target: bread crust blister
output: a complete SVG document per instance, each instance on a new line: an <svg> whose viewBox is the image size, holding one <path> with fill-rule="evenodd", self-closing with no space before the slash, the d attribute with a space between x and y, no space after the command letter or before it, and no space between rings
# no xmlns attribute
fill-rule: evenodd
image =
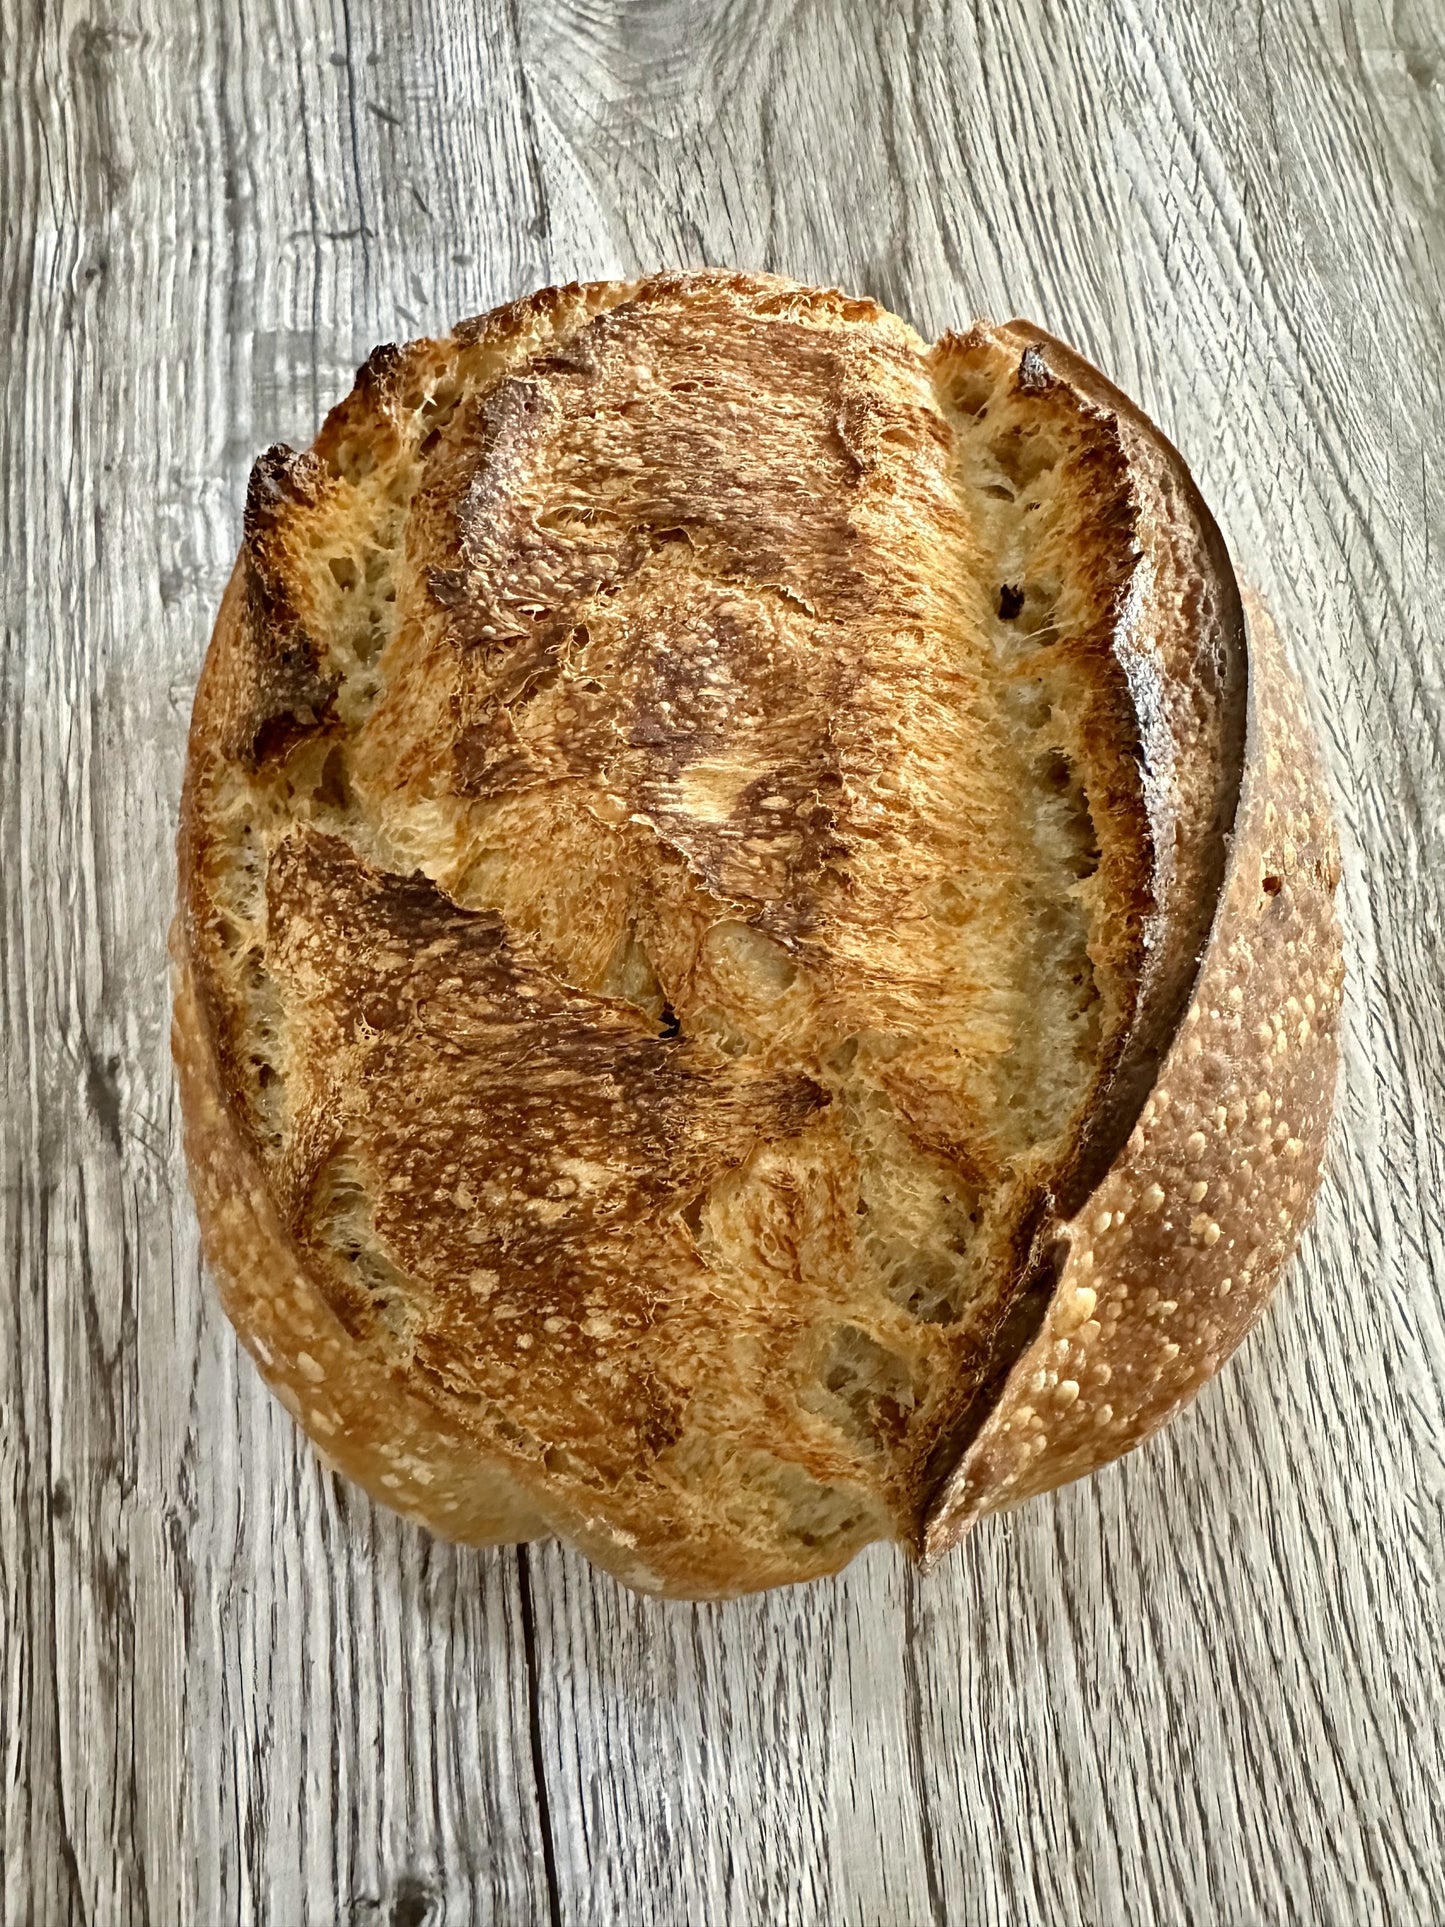
<svg viewBox="0 0 1445 1927"><path fill-rule="evenodd" d="M933 1558L979 1514L1093 1469L1150 1433L1220 1365L1261 1309L1314 1196L1334 1083L1340 977L1332 827L1296 690L1263 612L1246 625L1224 547L1175 450L1093 368L1021 322L924 343L874 304L767 278L706 273L545 291L432 341L376 351L308 453L270 450L253 472L243 545L196 696L179 842L175 1046L202 1237L229 1315L274 1389L331 1459L378 1497L450 1536L479 1543L561 1533L634 1586L716 1597L833 1570L878 1536Z"/></svg>

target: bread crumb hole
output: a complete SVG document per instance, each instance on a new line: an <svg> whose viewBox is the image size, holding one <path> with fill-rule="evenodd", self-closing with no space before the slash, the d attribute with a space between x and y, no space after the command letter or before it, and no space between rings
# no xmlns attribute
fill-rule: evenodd
<svg viewBox="0 0 1445 1927"><path fill-rule="evenodd" d="M619 999L643 1011L654 1024L664 1025L668 1007L667 1000L647 952L637 937L634 929L629 927L617 941L598 989L602 995ZM674 1014L672 1034L676 1034L676 1019Z"/></svg>
<svg viewBox="0 0 1445 1927"><path fill-rule="evenodd" d="M1058 749L1052 749L1044 758L1042 768L1044 780L1048 786L1056 792L1062 792L1069 789L1074 780L1074 771L1068 758Z"/></svg>
<svg viewBox="0 0 1445 1927"><path fill-rule="evenodd" d="M332 556L327 558L330 572L338 587L345 591L355 588L359 580L359 574L355 561L349 556Z"/></svg>
<svg viewBox="0 0 1445 1927"><path fill-rule="evenodd" d="M350 808L351 799L346 770L346 757L342 744L333 744L328 752L312 799L321 806L344 813Z"/></svg>
<svg viewBox="0 0 1445 1927"><path fill-rule="evenodd" d="M1042 474L1056 465L1060 456L1060 450L1051 437L1039 430L1030 430L1016 426L996 436L990 444L991 452L1001 471L1017 491L1025 489Z"/></svg>
<svg viewBox="0 0 1445 1927"><path fill-rule="evenodd" d="M818 1376L827 1395L832 1418L856 1446L871 1453L884 1450L900 1442L917 1401L910 1362L855 1325L847 1324L834 1327L827 1337Z"/></svg>
<svg viewBox="0 0 1445 1927"><path fill-rule="evenodd" d="M950 406L960 414L982 420L992 398L994 387L993 378L985 367L965 364L952 370L945 391L945 398Z"/></svg>
<svg viewBox="0 0 1445 1927"><path fill-rule="evenodd" d="M336 469L341 478L353 484L360 482L374 470L376 459L373 449L365 444L359 445L348 441L341 444L336 453Z"/></svg>
<svg viewBox="0 0 1445 1927"><path fill-rule="evenodd" d="M454 383L445 381L421 402L420 413L423 421L438 429L445 427L450 421L460 401L460 388Z"/></svg>
<svg viewBox="0 0 1445 1927"><path fill-rule="evenodd" d="M889 1298L921 1325L947 1325L955 1323L962 1316L966 1295L964 1273L958 1261L940 1254L914 1251L887 1264L886 1288Z"/></svg>
<svg viewBox="0 0 1445 1927"><path fill-rule="evenodd" d="M1028 643L1043 645L1058 633L1057 604L1060 586L1055 582L1045 580L1027 582L1022 591L1022 602L1018 613L1022 635Z"/></svg>
<svg viewBox="0 0 1445 1927"><path fill-rule="evenodd" d="M846 1074L851 1068L858 1054L859 1041L856 1035L845 1039L831 1050L823 1060L826 1068L837 1075Z"/></svg>

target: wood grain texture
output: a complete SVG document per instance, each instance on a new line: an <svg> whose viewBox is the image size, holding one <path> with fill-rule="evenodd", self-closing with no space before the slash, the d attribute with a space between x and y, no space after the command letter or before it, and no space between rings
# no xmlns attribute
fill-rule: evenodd
<svg viewBox="0 0 1445 1927"><path fill-rule="evenodd" d="M0 545L0 997L0 1250L0 1919L7 1923L649 1923L1068 1924L1445 1923L1445 686L1445 378L1445 21L1436 0L915 0L411 0L140 0L106 13L66 0L13 0L0 11ZM190 692L235 544L248 459L271 440L305 441L371 343L433 329L545 281L704 261L763 267L873 293L930 332L975 312L1029 314L1096 357L1175 437L1304 666L1340 805L1352 974L1342 1115L1319 1217L1273 1316L1232 1368L1164 1438L1097 1480L986 1526L927 1583L876 1547L836 1582L715 1608L640 1601L554 1546L477 1555L432 1543L332 1481L242 1359L200 1276L168 1062L165 957L173 823Z"/></svg>

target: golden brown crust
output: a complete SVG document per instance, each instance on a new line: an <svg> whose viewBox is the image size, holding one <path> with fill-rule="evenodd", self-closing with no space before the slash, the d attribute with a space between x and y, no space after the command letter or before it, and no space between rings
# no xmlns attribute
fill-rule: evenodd
<svg viewBox="0 0 1445 1927"><path fill-rule="evenodd" d="M1160 1339L1160 1313L1069 1338L1134 1405L1080 1391L1055 1453L1003 1430L1082 1297L1080 1225L1117 1208L1085 1195L1135 1169L1144 1100L1179 1025L1217 901L1244 753L1244 637L1228 558L1177 454L1095 371L1024 323L923 344L874 304L749 276L701 275L543 291L434 342L376 351L308 454L271 451L253 475L243 548L197 695L179 847L176 1050L202 1232L230 1314L271 1383L331 1458L377 1496L459 1539L565 1534L632 1585L707 1597L831 1571L880 1533L937 1551L980 1512L1112 1455L1219 1362L1266 1290L1277 1239L1224 1290L1210 1256L1240 1243L1234 1221L1200 1208L1197 1311L1212 1289L1234 1303ZM1304 1217L1328 1106L1299 1099L1277 1210ZM1315 1049L1332 1036L1330 929L1315 930ZM1283 688L1273 668L1253 693L1260 742ZM1164 1248L1140 1238L1122 1305ZM1034 1120L1029 1079L1058 1087ZM1006 799L1040 792L1024 827Z"/></svg>
<svg viewBox="0 0 1445 1927"><path fill-rule="evenodd" d="M504 1468L478 1466L474 1442L439 1430L435 1409L412 1398L395 1378L356 1354L320 1389L342 1335L334 1315L295 1256L278 1218L268 1184L240 1131L215 1075L216 1056L177 922L173 940L175 987L172 1039L184 1113L187 1160L201 1227L203 1250L219 1288L224 1307L273 1391L325 1453L378 1499L468 1543L499 1543L544 1536L551 1530ZM382 1427L370 1416L380 1409L387 1414Z"/></svg>

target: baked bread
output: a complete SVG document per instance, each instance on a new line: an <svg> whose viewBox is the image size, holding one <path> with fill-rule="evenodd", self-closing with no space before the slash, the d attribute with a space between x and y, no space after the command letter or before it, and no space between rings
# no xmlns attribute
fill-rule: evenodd
<svg viewBox="0 0 1445 1927"><path fill-rule="evenodd" d="M1333 1093L1341 976L1334 839L1306 720L1269 620L1244 612L1224 546L1176 451L1093 367L1034 327L977 325L930 346L876 304L768 278L712 273L546 290L432 340L376 350L308 453L272 448L252 472L242 548L197 690L182 811L174 1037L202 1236L229 1315L273 1389L330 1459L377 1497L455 1539L485 1543L560 1533L634 1587L712 1597L828 1573L878 1537L932 1559L981 1514L1090 1471L1142 1440L1199 1390L1257 1317L1312 1203Z"/></svg>

